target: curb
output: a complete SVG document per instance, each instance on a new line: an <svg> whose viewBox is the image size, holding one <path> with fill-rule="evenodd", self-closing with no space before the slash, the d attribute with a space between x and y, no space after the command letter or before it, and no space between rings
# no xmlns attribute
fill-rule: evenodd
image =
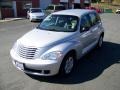
<svg viewBox="0 0 120 90"><path fill-rule="evenodd" d="M11 18L13 19L10 19L6 20L8 19L2 20L0 20L0 23L4 22L8 22L13 21L22 20L26 18Z"/></svg>

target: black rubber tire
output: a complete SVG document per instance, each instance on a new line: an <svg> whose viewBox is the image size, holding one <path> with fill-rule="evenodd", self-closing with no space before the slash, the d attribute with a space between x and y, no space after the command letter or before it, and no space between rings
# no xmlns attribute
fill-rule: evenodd
<svg viewBox="0 0 120 90"><path fill-rule="evenodd" d="M73 71L75 67L76 61L75 55L71 54L73 53L68 53L64 58L62 62L60 67L59 74L57 75L64 76L69 76L69 73L70 75ZM68 73L66 73L65 69L66 63L69 58L73 57L71 58L73 58L73 66L70 72Z"/></svg>
<svg viewBox="0 0 120 90"><path fill-rule="evenodd" d="M103 43L103 37L102 34L99 38L97 45L97 48L101 48Z"/></svg>

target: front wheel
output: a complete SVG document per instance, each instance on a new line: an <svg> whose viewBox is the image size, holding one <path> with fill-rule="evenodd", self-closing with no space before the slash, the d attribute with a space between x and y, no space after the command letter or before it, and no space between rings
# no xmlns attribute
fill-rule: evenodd
<svg viewBox="0 0 120 90"><path fill-rule="evenodd" d="M69 54L67 55L66 55L62 62L59 73L60 75L65 76L69 75L73 70L75 66L75 60L76 62L74 55L70 54Z"/></svg>

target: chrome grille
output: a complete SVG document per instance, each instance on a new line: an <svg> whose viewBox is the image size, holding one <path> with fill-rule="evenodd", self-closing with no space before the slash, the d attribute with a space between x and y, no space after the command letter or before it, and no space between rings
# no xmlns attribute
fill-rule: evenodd
<svg viewBox="0 0 120 90"><path fill-rule="evenodd" d="M18 55L23 58L30 59L34 59L37 51L38 49L37 48L29 47L19 46L17 52L18 50Z"/></svg>

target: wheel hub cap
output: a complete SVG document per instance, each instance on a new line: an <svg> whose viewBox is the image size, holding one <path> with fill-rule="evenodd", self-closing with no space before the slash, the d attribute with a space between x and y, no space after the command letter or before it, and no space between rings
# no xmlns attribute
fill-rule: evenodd
<svg viewBox="0 0 120 90"><path fill-rule="evenodd" d="M74 64L73 57L69 57L66 61L65 69L65 73L68 74L70 73L73 67L73 62Z"/></svg>

